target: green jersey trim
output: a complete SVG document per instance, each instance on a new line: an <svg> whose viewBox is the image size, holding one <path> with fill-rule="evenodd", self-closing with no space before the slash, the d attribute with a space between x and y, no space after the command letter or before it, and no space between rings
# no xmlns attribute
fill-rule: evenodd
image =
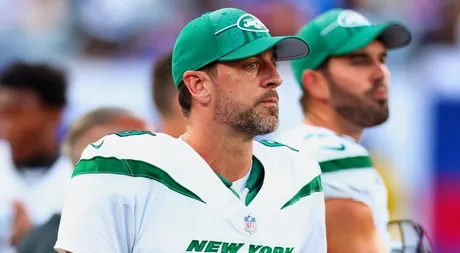
<svg viewBox="0 0 460 253"><path fill-rule="evenodd" d="M238 198L240 198L239 194L232 188L231 189L232 184L233 183L222 176L220 174L216 173L216 174L226 187L231 190L232 193Z"/></svg>
<svg viewBox="0 0 460 253"><path fill-rule="evenodd" d="M270 140L260 140L258 142L268 147L286 147L293 151L298 152L300 151L292 147L282 143L276 141Z"/></svg>
<svg viewBox="0 0 460 253"><path fill-rule="evenodd" d="M304 186L288 201L280 208L283 209L299 201L301 198L306 197L310 195L315 192L321 192L322 190L322 186L321 177L319 174L318 176L314 178L314 179Z"/></svg>
<svg viewBox="0 0 460 253"><path fill-rule="evenodd" d="M170 175L160 168L148 163L139 160L119 159L112 157L92 157L94 158L80 160L75 169L71 177L75 177L79 175L90 174L100 174L105 173L123 175L133 177L142 177L154 180L164 185L170 189L182 195L199 201L205 203L200 197L174 180Z"/></svg>
<svg viewBox="0 0 460 253"><path fill-rule="evenodd" d="M369 156L359 156L355 157L348 157L344 158L325 161L319 163L320 166L323 173L325 173L343 170L353 169L372 168L373 166L371 159Z"/></svg>
<svg viewBox="0 0 460 253"><path fill-rule="evenodd" d="M245 205L248 206L256 196L257 194L260 190L262 186L264 179L264 169L262 163L254 156L253 155L252 161L252 165L249 176L245 187L249 189L249 191L246 196L245 201ZM231 182L217 173L216 173L219 178L227 188L229 188L236 197L240 198L240 196L230 187L232 186L232 182Z"/></svg>
<svg viewBox="0 0 460 253"><path fill-rule="evenodd" d="M245 203L246 206L248 206L256 196L257 194L260 190L262 186L264 180L265 172L264 174L264 169L262 164L254 155L253 157L253 161L251 171L249 177L247 181L247 186L246 186L249 190L249 191L246 196Z"/></svg>

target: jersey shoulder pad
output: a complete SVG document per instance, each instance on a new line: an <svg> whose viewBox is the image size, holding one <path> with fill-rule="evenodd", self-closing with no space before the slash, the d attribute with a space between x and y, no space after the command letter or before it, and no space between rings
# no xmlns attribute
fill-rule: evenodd
<svg viewBox="0 0 460 253"><path fill-rule="evenodd" d="M101 147L95 148L90 145L85 149L83 156L77 165L72 176L87 174L111 174L122 175L129 179L133 182L139 179L146 179L152 182L156 182L164 185L168 188L179 193L197 200L202 201L203 200L187 188L196 188L202 183L197 178L196 173L189 167L200 166L199 162L206 163L193 150L190 146L183 141L161 133L153 133L149 132L141 133L128 133L125 132L107 135L95 144Z"/></svg>
<svg viewBox="0 0 460 253"><path fill-rule="evenodd" d="M147 131L139 131L131 130L121 132L111 133L103 137L95 142L88 145L84 150L82 154L82 159L89 159L96 156L114 156L116 157L125 151L132 149L130 148L138 149L141 147L146 145L151 146L155 146L162 142L166 138L160 138L165 135L158 134Z"/></svg>
<svg viewBox="0 0 460 253"><path fill-rule="evenodd" d="M289 164L293 168L304 167L308 164L312 163L317 165L317 163L310 155L305 155L304 151L296 147L272 140L260 140L255 147L255 154L264 157L268 160L268 159L272 159L284 164Z"/></svg>
<svg viewBox="0 0 460 253"><path fill-rule="evenodd" d="M143 167L142 164L147 164L148 157L154 157L152 154L165 153L161 151L164 147L177 140L168 135L160 133L153 133L149 131L125 131L123 132L112 133L107 135L95 142L90 144L85 148L77 165L74 171L73 176L81 174L96 173L104 173L133 175L133 165L137 167Z"/></svg>
<svg viewBox="0 0 460 253"><path fill-rule="evenodd" d="M293 146L287 145L277 141L270 140L262 140L255 147L255 155L264 162L274 166L270 166L284 174L290 174L292 179L300 179L300 183L306 180L310 180L320 175L321 172L317 161L309 155Z"/></svg>
<svg viewBox="0 0 460 253"><path fill-rule="evenodd" d="M360 156L368 156L368 151L359 144L350 138L338 135L308 135L299 141L299 147L313 152L330 156L334 157Z"/></svg>
<svg viewBox="0 0 460 253"><path fill-rule="evenodd" d="M254 153L264 166L265 171L269 178L276 180L276 185L282 185L286 186L282 193L278 194L278 199L283 203L280 202L281 210L295 203L302 198L307 197L315 193L322 192L321 175L321 171L319 165L312 157L307 155L303 152L294 147L275 141L259 141L260 144L255 145Z"/></svg>
<svg viewBox="0 0 460 253"><path fill-rule="evenodd" d="M373 166L367 150L358 143L348 137L343 136L330 132L308 132L298 132L296 137L292 136L292 135L285 139L289 144L294 145L300 150L313 157L320 165L323 173L331 172L341 170L355 169L368 168L372 168Z"/></svg>
<svg viewBox="0 0 460 253"><path fill-rule="evenodd" d="M364 169L372 169L373 167L372 161L366 149L359 144L347 137L336 135L333 136L311 137L311 141L308 137L304 142L307 150L311 152L319 163L323 173L345 170Z"/></svg>

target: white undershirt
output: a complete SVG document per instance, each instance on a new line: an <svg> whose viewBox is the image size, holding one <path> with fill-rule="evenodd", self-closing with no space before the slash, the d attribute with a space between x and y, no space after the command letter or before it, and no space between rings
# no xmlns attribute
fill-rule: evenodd
<svg viewBox="0 0 460 253"><path fill-rule="evenodd" d="M244 177L233 182L231 188L235 191L237 192L241 199L245 199L245 197L249 189L246 188L247 181L249 177L251 170L249 170L249 171Z"/></svg>

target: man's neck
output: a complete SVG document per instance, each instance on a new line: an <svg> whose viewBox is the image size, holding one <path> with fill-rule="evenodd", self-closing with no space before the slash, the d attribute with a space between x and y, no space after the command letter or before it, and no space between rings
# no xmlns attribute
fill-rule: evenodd
<svg viewBox="0 0 460 253"><path fill-rule="evenodd" d="M11 150L13 159L13 163L15 164L16 168L20 169L24 167L27 167L31 169L37 168L41 168L45 167L46 168L51 167L58 158L60 154L58 139L54 138L44 138L40 141L41 145L31 147L34 150L30 150L26 158L18 159L16 158L14 150Z"/></svg>
<svg viewBox="0 0 460 253"><path fill-rule="evenodd" d="M43 169L48 170L56 161L59 157L59 156L58 152L52 152L54 153L38 154L29 158L25 160L18 161L18 160L14 161L15 167L19 170L26 168L30 170L34 170L35 169L39 170Z"/></svg>
<svg viewBox="0 0 460 253"><path fill-rule="evenodd" d="M352 124L341 116L331 109L321 109L323 110L308 111L304 118L304 122L309 125L326 128L338 134L346 135L353 138L357 141L359 141L361 137L363 132L362 128Z"/></svg>
<svg viewBox="0 0 460 253"><path fill-rule="evenodd" d="M253 141L246 138L240 134L236 133L227 126L223 126L215 124L210 124L204 125L200 124L200 127L193 127L193 125L187 127L186 131L183 135L183 140L189 144L208 164L214 171L223 177L232 182L244 177L249 172L252 161L253 147Z"/></svg>

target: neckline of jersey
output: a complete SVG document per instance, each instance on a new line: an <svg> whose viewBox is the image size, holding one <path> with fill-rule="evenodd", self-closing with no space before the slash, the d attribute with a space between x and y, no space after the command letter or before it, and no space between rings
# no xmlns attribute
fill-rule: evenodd
<svg viewBox="0 0 460 253"><path fill-rule="evenodd" d="M245 205L248 206L256 196L260 190L262 186L264 179L265 174L263 166L261 162L253 155L252 158L252 164L249 176L246 183L246 187L249 191L246 196L245 201ZM231 190L239 199L240 197L231 187L233 183L217 173L216 174L225 186Z"/></svg>

